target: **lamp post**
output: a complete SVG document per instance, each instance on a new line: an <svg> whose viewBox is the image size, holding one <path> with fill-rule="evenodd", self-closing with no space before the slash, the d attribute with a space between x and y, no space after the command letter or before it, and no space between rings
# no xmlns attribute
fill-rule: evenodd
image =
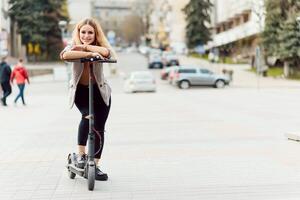
<svg viewBox="0 0 300 200"><path fill-rule="evenodd" d="M299 15L296 19L297 22L300 27L300 17Z"/></svg>
<svg viewBox="0 0 300 200"><path fill-rule="evenodd" d="M61 31L61 35L62 41L64 40L66 28L67 28L67 22L63 20L59 21L59 24L58 24Z"/></svg>
<svg viewBox="0 0 300 200"><path fill-rule="evenodd" d="M298 16L297 18L296 16L296 20L298 27L300 33L300 16Z"/></svg>
<svg viewBox="0 0 300 200"><path fill-rule="evenodd" d="M61 20L58 24L61 31L61 37L63 44L65 44L66 34L65 33L69 24L67 21ZM71 68L69 64L70 63L65 62L66 71L67 75L67 86L68 86L71 76Z"/></svg>

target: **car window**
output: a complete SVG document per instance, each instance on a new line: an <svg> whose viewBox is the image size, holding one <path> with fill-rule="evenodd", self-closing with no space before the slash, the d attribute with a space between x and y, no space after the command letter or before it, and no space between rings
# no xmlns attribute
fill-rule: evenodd
<svg viewBox="0 0 300 200"><path fill-rule="evenodd" d="M169 54L171 55L167 55L166 58L170 60L173 59L177 59L177 56L173 54Z"/></svg>
<svg viewBox="0 0 300 200"><path fill-rule="evenodd" d="M204 74L211 74L212 72L206 69L200 69L200 72Z"/></svg>
<svg viewBox="0 0 300 200"><path fill-rule="evenodd" d="M196 73L196 69L179 69L178 72L181 73Z"/></svg>

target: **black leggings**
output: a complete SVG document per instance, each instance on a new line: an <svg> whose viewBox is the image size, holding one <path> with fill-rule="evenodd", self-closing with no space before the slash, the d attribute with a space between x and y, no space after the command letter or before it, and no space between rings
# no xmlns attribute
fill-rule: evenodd
<svg viewBox="0 0 300 200"><path fill-rule="evenodd" d="M94 91L94 123L95 143L95 158L100 158L102 153L104 142L104 136L105 124L110 110L111 98L109 102L109 106L106 105L103 100L97 85L95 84L93 85ZM75 96L75 104L81 113L82 117L79 125L78 134L78 145L86 146L88 136L89 128L89 120L84 117L89 116L89 90L88 86L78 84Z"/></svg>

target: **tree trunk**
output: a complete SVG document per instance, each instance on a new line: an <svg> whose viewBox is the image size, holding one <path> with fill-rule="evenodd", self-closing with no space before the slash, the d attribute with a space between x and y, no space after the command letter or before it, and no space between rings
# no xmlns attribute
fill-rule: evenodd
<svg viewBox="0 0 300 200"><path fill-rule="evenodd" d="M284 77L287 77L285 78L289 77L290 73L290 71L289 62L285 61L284 62L284 70L283 68Z"/></svg>

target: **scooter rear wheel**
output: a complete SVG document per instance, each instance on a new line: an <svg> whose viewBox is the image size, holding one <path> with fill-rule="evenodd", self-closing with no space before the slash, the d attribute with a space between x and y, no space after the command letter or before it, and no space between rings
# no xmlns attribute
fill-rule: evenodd
<svg viewBox="0 0 300 200"><path fill-rule="evenodd" d="M76 175L77 174L73 173L69 168L68 170L68 174L70 179L74 179ZM68 164L72 164L71 155L72 154L69 154L68 159Z"/></svg>
<svg viewBox="0 0 300 200"><path fill-rule="evenodd" d="M96 167L95 163L91 163L93 164L88 164L88 188L90 191L94 189L95 181L95 167Z"/></svg>

